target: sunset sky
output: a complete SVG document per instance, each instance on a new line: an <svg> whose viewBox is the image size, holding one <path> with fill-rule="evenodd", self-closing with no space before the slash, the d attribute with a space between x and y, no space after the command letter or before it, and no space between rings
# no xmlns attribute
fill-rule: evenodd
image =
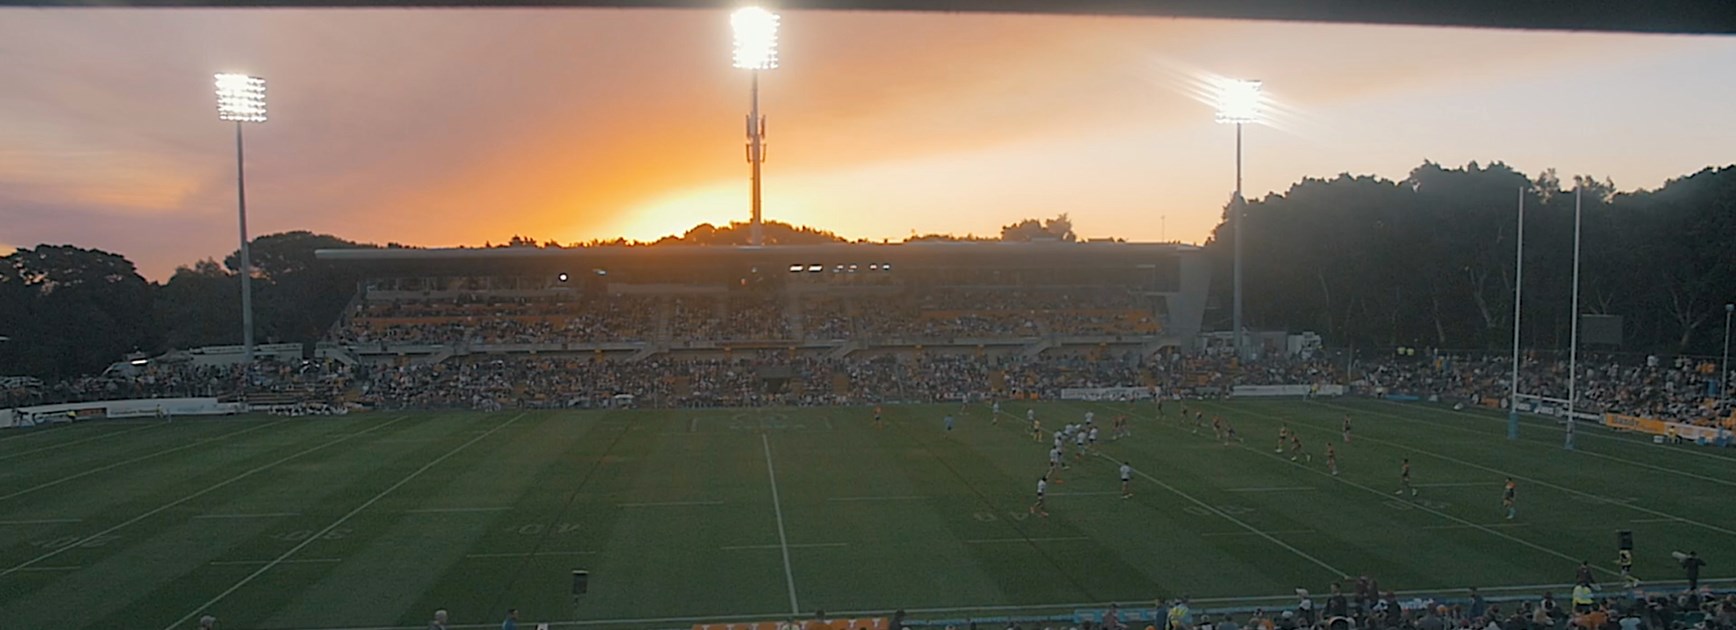
<svg viewBox="0 0 1736 630"><path fill-rule="evenodd" d="M1246 187L1251 197L1282 190L1301 178L1349 172L1398 179L1425 159L1452 165L1500 160L1532 174L1545 168L1612 178L1620 189L1650 188L1707 166L1736 163L1736 38L1558 33L1191 20L785 11L780 67L762 77L762 107L769 120L765 215L858 238L903 238L913 231L988 234L1017 219L1069 212L1081 235L1198 242L1206 238L1233 186L1233 135L1194 94L1212 76L1262 78L1277 108L1271 125L1246 130ZM211 73L246 72L269 80L271 122L247 128L249 215L253 234L305 228L358 240L438 246L500 242L517 233L566 242L621 236L648 240L696 225L746 219L748 181L742 146L749 76L730 67L727 13L689 10L0 10L0 248L46 242L98 247L125 254L153 279L166 279L175 266L233 251L236 237L232 126L215 120Z"/></svg>

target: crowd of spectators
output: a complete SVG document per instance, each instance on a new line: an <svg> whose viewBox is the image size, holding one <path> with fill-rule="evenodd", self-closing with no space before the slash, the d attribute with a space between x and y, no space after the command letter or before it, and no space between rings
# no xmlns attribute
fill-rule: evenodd
<svg viewBox="0 0 1736 630"><path fill-rule="evenodd" d="M1736 595L1718 597L1705 590L1686 590L1642 596L1625 590L1607 597L1589 595L1579 602L1570 597L1559 601L1551 591L1541 595L1496 597L1493 601L1473 588L1463 597L1439 598L1402 597L1363 576L1348 592L1335 582L1322 602L1314 600L1307 591L1298 591L1299 599L1294 607L1226 614L1194 613L1186 599L1159 603L1154 615L1172 630L1495 630L1736 630ZM1105 630L1124 630L1129 627L1121 610L1113 609L1094 625Z"/></svg>
<svg viewBox="0 0 1736 630"><path fill-rule="evenodd" d="M336 400L352 388L354 372L343 364L333 361L308 361L286 362L263 360L244 368L239 365L198 365L182 362L148 362L142 365L110 370L101 375L46 382L39 385L0 389L0 408L108 400L201 397L236 399L248 396L300 398L310 400Z"/></svg>
<svg viewBox="0 0 1736 630"><path fill-rule="evenodd" d="M659 300L637 296L613 296L606 299L585 299L568 295L550 297L381 301L363 301L333 330L332 340L348 344L514 344L582 342L644 341L653 338Z"/></svg>
<svg viewBox="0 0 1736 630"><path fill-rule="evenodd" d="M1686 357L1665 360L1654 357L1587 357L1580 357L1574 384L1575 409L1591 413L1609 412L1709 425L1730 417L1736 410L1736 402L1717 395L1722 382L1715 363ZM1370 362L1358 370L1355 385L1361 394L1397 393L1476 403L1489 400L1504 401L1512 392L1513 362L1509 356L1458 356L1439 355ZM1532 357L1522 358L1518 388L1521 394L1561 400L1569 398L1569 362L1558 358Z"/></svg>
<svg viewBox="0 0 1736 630"><path fill-rule="evenodd" d="M859 293L852 296L818 294L799 302L766 292L696 293L665 295L630 294L589 296L573 294L539 297L451 298L360 302L332 332L332 340L348 344L537 344L586 342L789 340L797 337L791 321L802 323L802 336L812 339L894 338L931 340L1062 335L1150 335L1162 330L1147 303L1124 290L1086 289L1064 290L938 289L925 291Z"/></svg>
<svg viewBox="0 0 1736 630"><path fill-rule="evenodd" d="M1036 358L955 348L943 349L857 352L837 359L773 349L700 358L667 352L636 361L605 360L590 354L461 355L437 363L403 362L351 367L334 361L258 362L250 369L157 362L92 376L0 389L0 403L7 407L111 399L284 394L308 399L349 400L388 407L560 407L604 405L618 395L632 396L637 404L662 406L815 405L901 401L922 402L1009 397L1055 398L1066 387L1147 387L1173 395L1219 395L1238 385L1346 384L1354 394L1377 396L1406 395L1468 404L1503 405L1510 391L1511 361L1505 357L1404 356L1371 360L1279 357L1249 362L1215 354L1163 354L1144 357L1105 351L1047 352ZM1718 373L1703 361L1587 357L1580 362L1576 408L1589 413L1609 412L1711 425L1731 418L1736 406L1717 397ZM1521 393L1555 399L1567 398L1567 368L1561 361L1527 358L1521 370ZM744 320L766 320L759 305L737 311ZM715 328L720 331L776 326L763 322Z"/></svg>

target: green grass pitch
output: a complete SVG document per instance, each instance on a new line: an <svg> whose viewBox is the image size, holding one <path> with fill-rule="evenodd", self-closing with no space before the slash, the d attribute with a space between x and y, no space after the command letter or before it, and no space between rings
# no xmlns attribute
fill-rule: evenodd
<svg viewBox="0 0 1736 630"><path fill-rule="evenodd" d="M376 413L317 419L242 418L96 422L41 430L0 432L0 624L7 628L186 628L201 614L216 614L227 628L424 628L434 608L449 608L456 624L498 624L506 607L559 627L685 627L697 619L779 619L792 613L910 610L921 616L1062 612L1097 602L1140 602L1185 595L1210 602L1324 589L1334 580L1366 574L1399 591L1564 584L1586 559L1613 585L1616 530L1635 532L1637 575L1649 581L1681 579L1669 551L1696 549L1709 560L1706 578L1736 578L1736 456L1729 451L1663 446L1586 427L1574 453L1562 449L1559 428L1528 419L1519 442L1507 442L1500 416L1385 402L1273 400L1191 404L1229 419L1248 442L1227 448L1181 423L1144 404L1034 403L1046 430L1094 411L1101 426L1121 412L1133 418L1133 437L1099 444L1102 455L1075 466L1051 490L1048 519L1026 514L1048 449L1029 435L1025 403L1007 402L997 424L986 405L971 405L948 435L941 419L959 405L888 406L886 428L874 429L868 408ZM1286 417L1315 458L1311 464L1274 453L1279 423ZM1508 522L1498 502L1507 474L1519 483L1519 518ZM1412 460L1419 496L1394 496L1403 457ZM1137 468L1132 499L1121 499L1112 459ZM1322 453L1329 441L1338 448L1342 475L1327 474ZM590 571L590 593L570 595L572 569ZM1346 412L1354 417L1353 443L1342 443L1338 425Z"/></svg>

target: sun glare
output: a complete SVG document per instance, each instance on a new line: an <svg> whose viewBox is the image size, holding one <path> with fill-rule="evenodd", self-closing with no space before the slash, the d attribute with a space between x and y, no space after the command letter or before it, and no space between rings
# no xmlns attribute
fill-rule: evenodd
<svg viewBox="0 0 1736 630"><path fill-rule="evenodd" d="M680 235L698 224L724 225L732 221L746 221L748 217L746 200L740 185L733 183L720 183L670 194L634 205L621 212L613 223L592 229L578 228L573 231L584 233L618 235L629 240L651 241L669 235Z"/></svg>

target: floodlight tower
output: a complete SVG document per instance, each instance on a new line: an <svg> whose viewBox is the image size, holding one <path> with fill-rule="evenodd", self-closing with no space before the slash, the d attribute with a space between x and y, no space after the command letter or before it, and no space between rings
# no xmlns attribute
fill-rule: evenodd
<svg viewBox="0 0 1736 630"><path fill-rule="evenodd" d="M1242 187L1242 128L1244 123L1254 123L1260 120L1262 97L1262 82L1258 80L1223 80L1216 85L1217 123L1234 123L1236 131L1236 182L1231 211L1235 239L1233 247L1233 308L1232 313L1233 343L1237 358L1246 358L1243 323L1243 269L1242 256L1244 236L1242 219L1245 209Z"/></svg>
<svg viewBox="0 0 1736 630"><path fill-rule="evenodd" d="M1513 342L1512 355L1513 364L1510 390L1507 434L1508 440L1518 440L1519 418L1517 408L1519 397L1521 322L1521 304L1523 280L1524 214L1525 188L1520 186L1517 216L1517 238L1515 264Z"/></svg>
<svg viewBox="0 0 1736 630"><path fill-rule="evenodd" d="M263 78L239 74L215 74L217 108L220 120L234 122L236 143L238 206L240 246L239 252L242 295L243 340L245 361L250 365L254 357L254 334L251 289L251 269L250 250L246 219L246 204L244 170L243 123L266 123L266 84Z"/></svg>
<svg viewBox="0 0 1736 630"><path fill-rule="evenodd" d="M1723 355L1720 365L1719 400L1721 404L1728 399L1727 391L1729 380L1728 364L1732 315L1736 313L1736 304L1726 303L1725 308L1726 316L1724 336ZM1 336L0 341L5 339Z"/></svg>
<svg viewBox="0 0 1736 630"><path fill-rule="evenodd" d="M765 118L759 113L759 72L774 69L778 66L777 47L777 33L780 19L777 14L759 7L746 7L733 12L730 20L733 33L733 67L751 71L752 83L750 101L750 112L747 118L747 157L751 170L751 206L750 245L763 246L763 236L761 210L761 166L764 161Z"/></svg>
<svg viewBox="0 0 1736 630"><path fill-rule="evenodd" d="M1572 305L1570 331L1570 356L1569 391L1566 417L1567 429L1563 446L1568 450L1574 450L1574 435L1573 426L1576 421L1575 414L1577 399L1576 379L1577 375L1577 334L1580 318L1579 303L1582 206L1583 182L1576 182L1575 191L1575 210L1572 285Z"/></svg>

